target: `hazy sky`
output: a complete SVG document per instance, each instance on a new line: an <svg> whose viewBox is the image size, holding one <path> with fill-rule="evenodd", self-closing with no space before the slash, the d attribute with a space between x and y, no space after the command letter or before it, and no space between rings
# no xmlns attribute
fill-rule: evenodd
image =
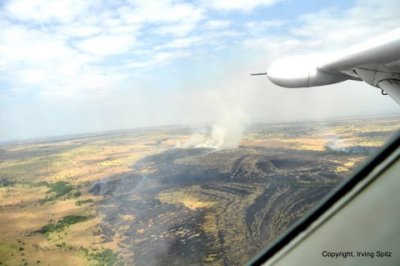
<svg viewBox="0 0 400 266"><path fill-rule="evenodd" d="M335 117L337 116L400 113L397 104L387 96L380 96L379 90L359 82L347 82L326 87L294 90L280 88L272 84L264 77L250 77L248 73L265 71L274 58L294 54L311 54L341 49L400 26L400 1L365 0L361 1L281 0L200 0L196 1L148 0L117 1L49 0L0 1L0 141L15 139L98 131L152 125L186 123L194 127L210 123L238 123L247 124L254 120L267 122Z"/></svg>

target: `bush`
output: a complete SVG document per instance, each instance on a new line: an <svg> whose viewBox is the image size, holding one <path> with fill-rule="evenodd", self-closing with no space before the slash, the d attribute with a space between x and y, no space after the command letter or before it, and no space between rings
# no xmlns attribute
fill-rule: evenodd
<svg viewBox="0 0 400 266"><path fill-rule="evenodd" d="M100 252L97 252L97 250L84 248L85 247L80 247L80 250L83 254L85 256L91 260L95 260L97 262L96 265L107 266L114 266L125 265L122 258L119 254L114 252L110 249L105 249Z"/></svg>
<svg viewBox="0 0 400 266"><path fill-rule="evenodd" d="M76 203L77 206L80 206L84 204L92 203L93 201L93 199L87 199L85 200L77 200Z"/></svg>
<svg viewBox="0 0 400 266"><path fill-rule="evenodd" d="M56 222L55 223L51 222L40 229L38 232L43 234L47 236L51 233L55 232L59 232L63 230L65 228L73 224L74 224L88 220L91 217L86 216L72 215L64 217L62 219Z"/></svg>
<svg viewBox="0 0 400 266"><path fill-rule="evenodd" d="M74 197L72 198L77 198L81 196L81 192L74 187L74 186L67 182L63 181L58 181L58 182L51 184L48 185L49 189L46 194L48 194L44 200L44 202L51 201L60 198L60 197L69 198Z"/></svg>
<svg viewBox="0 0 400 266"><path fill-rule="evenodd" d="M73 186L68 183L64 181L59 181L55 183L50 185L50 189L48 193L54 193L55 195L55 197L59 197L69 193L72 189L73 191Z"/></svg>

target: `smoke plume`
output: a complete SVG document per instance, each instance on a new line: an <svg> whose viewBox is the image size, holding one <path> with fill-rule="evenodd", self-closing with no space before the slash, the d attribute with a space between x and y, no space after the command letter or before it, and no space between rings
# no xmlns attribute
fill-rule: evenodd
<svg viewBox="0 0 400 266"><path fill-rule="evenodd" d="M239 145L247 125L247 117L241 109L233 111L228 112L227 110L219 115L218 119L214 125L207 130L201 130L204 132L198 132L192 135L188 142L186 143L185 147L206 148L212 148L217 150L237 148Z"/></svg>
<svg viewBox="0 0 400 266"><path fill-rule="evenodd" d="M238 147L242 138L243 134L250 122L246 107L247 101L246 89L241 87L238 83L234 84L230 82L227 84L214 84L208 89L198 89L192 90L190 95L185 94L184 99L188 106L184 109L189 111L187 114L187 120L194 132L190 139L183 145L184 147L209 148L220 150L225 149L230 149ZM221 78L221 80L226 82L227 79Z"/></svg>

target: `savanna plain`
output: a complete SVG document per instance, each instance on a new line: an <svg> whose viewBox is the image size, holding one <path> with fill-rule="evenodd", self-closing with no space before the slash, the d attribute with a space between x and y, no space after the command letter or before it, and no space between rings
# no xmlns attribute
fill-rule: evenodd
<svg viewBox="0 0 400 266"><path fill-rule="evenodd" d="M216 149L199 144L189 144L193 136L193 129L179 126L146 128L0 144L0 265L243 265L308 211L364 161L378 150L400 126L400 117L378 118L370 118L296 123L256 124L246 130L238 147L229 149Z"/></svg>

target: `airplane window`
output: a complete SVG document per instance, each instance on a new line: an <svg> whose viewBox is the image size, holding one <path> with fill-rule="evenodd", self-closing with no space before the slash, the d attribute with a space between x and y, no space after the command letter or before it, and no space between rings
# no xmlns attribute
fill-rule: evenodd
<svg viewBox="0 0 400 266"><path fill-rule="evenodd" d="M303 1L297 2L273 0L229 1L200 0L196 1L54 1L8 0L0 4L0 265L243 265L302 217L337 185L378 151L400 127L398 81L387 75L399 75L399 54L393 48L400 38L399 29L381 40L386 46L384 53L379 46L353 46L399 26L398 1ZM366 59L357 53L363 47L374 55ZM379 55L397 59L381 66ZM378 69L383 76L370 77Z"/></svg>

